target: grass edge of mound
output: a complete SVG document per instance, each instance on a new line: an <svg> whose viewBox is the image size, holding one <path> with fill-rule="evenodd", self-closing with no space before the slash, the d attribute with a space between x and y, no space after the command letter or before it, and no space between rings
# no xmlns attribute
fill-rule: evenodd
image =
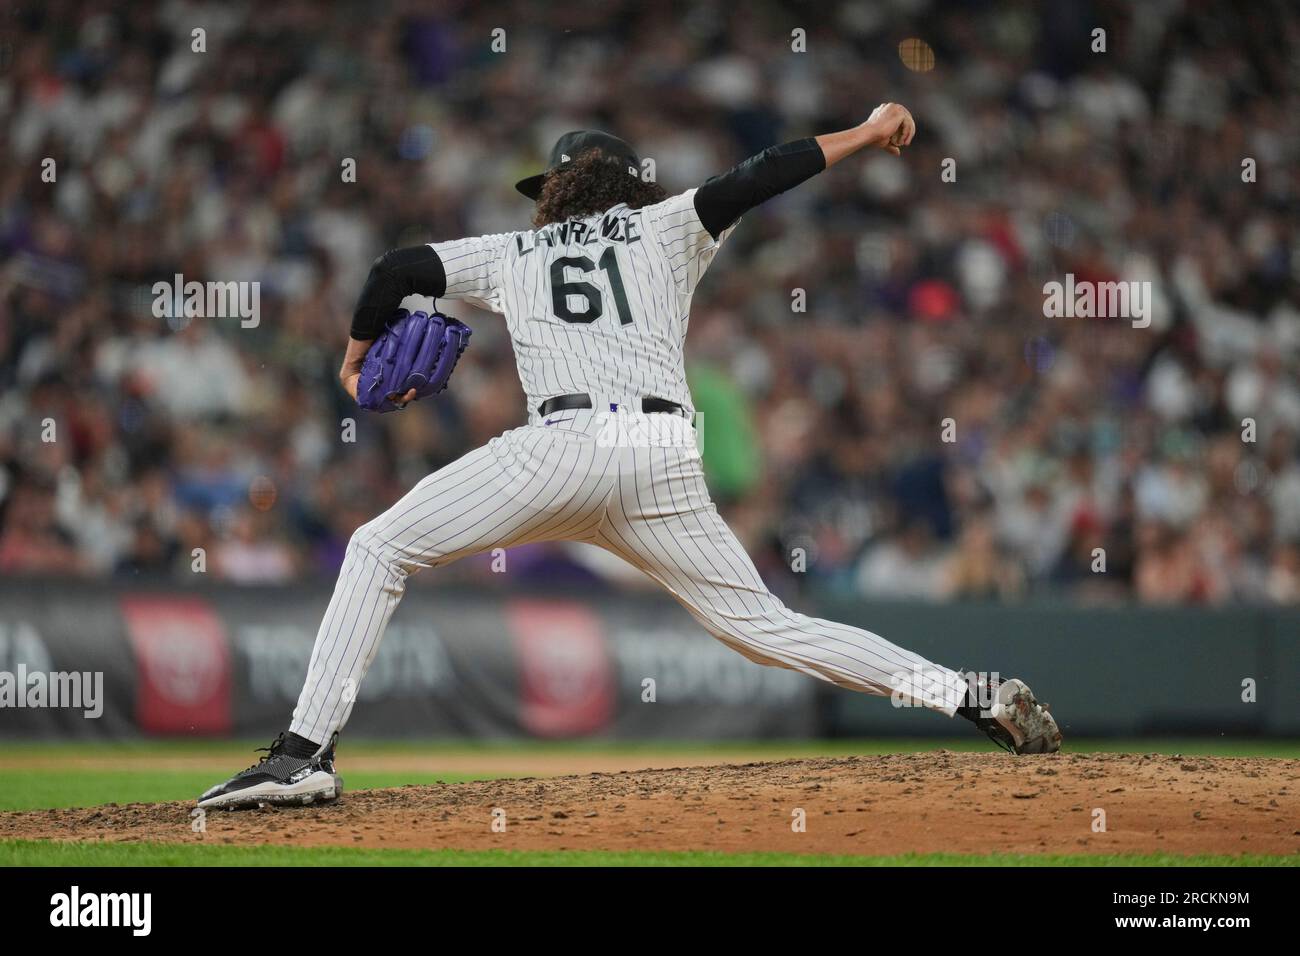
<svg viewBox="0 0 1300 956"><path fill-rule="evenodd" d="M1174 866L1300 866L1300 855L1199 855L1186 857L1170 854L1099 855L1095 854L907 854L895 856L811 855L783 853L741 853L652 851L500 850L420 850L335 847L257 846L128 842L98 842L35 840L0 840L0 867L327 866L520 867L585 866L614 867L727 866L867 866L1083 866Z"/></svg>

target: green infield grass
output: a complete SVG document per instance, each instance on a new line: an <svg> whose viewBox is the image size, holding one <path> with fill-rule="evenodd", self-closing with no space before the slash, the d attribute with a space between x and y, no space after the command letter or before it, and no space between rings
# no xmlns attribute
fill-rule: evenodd
<svg viewBox="0 0 1300 956"><path fill-rule="evenodd" d="M132 843L66 843L0 840L0 866L59 866L82 867L111 866L443 866L462 867L525 866L595 866L648 867L671 866L943 866L1300 866L1300 856L1181 856L1162 854L1132 855L1015 855L911 854L896 856L810 855L775 853L560 851L456 850L411 850L338 847L248 846Z"/></svg>

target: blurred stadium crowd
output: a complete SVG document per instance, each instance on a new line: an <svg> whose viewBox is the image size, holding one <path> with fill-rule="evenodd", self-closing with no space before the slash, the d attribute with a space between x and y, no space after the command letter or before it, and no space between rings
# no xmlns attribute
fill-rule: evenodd
<svg viewBox="0 0 1300 956"><path fill-rule="evenodd" d="M908 104L921 132L904 157L857 157L746 217L695 296L688 352L710 481L721 507L777 590L810 586L869 596L1016 600L1041 594L1161 603L1300 602L1300 299L1300 60L1300 16L1290 3L856 2L843 4L374 2L157 3L54 0L9 5L0 66L0 574L190 575L194 548L205 548L208 574L250 585L334 573L349 535L427 472L524 419L512 355L499 318L446 302L476 333L448 394L395 416L359 417L335 380L354 300L372 259L394 246L526 227L531 210L510 184L538 168L557 133L591 124L619 132L652 159L666 188L684 190L769 144L857 124L883 99ZM1150 329L1119 319L1044 318L1043 283L1064 276L1151 281L1155 304ZM152 284L185 279L260 282L259 320L155 318ZM569 546L541 546L520 554L518 573L599 581L610 569ZM909 70L898 44L920 36L934 49L934 70ZM476 560L436 575L493 576ZM793 30L806 30L806 53L791 50ZM341 438L346 417L358 418L354 443ZM945 158L955 158L955 183L940 179Z"/></svg>

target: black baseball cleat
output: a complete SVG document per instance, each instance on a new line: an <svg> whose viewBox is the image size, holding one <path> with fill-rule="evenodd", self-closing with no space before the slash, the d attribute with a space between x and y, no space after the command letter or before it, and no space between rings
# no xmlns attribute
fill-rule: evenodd
<svg viewBox="0 0 1300 956"><path fill-rule="evenodd" d="M332 737L329 745L321 755L310 757L294 757L285 752L286 735L281 733L266 750L266 755L256 764L202 794L197 805L204 809L235 809L269 804L282 805L303 805L331 801L339 797L343 789L343 781L335 772L334 758L337 733Z"/></svg>
<svg viewBox="0 0 1300 956"><path fill-rule="evenodd" d="M992 701L987 711L982 709L978 699L959 709L958 713L970 720L993 741L1010 752L1017 754L1047 754L1059 751L1062 739L1062 735L1047 705L1039 702L1025 683L1017 678L1004 681L990 680L979 684L981 691L991 692ZM981 697L988 699L986 693L980 693Z"/></svg>

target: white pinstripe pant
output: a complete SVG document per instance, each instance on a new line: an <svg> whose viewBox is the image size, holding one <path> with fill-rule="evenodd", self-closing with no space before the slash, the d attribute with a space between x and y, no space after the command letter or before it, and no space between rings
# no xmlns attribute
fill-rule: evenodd
<svg viewBox="0 0 1300 956"><path fill-rule="evenodd" d="M889 696L951 715L964 698L966 685L960 676L865 630L792 612L766 588L749 558L710 500L690 423L673 415L620 416L581 410L562 413L567 420L551 426L535 423L509 431L425 478L395 505L354 533L312 654L308 675L289 729L322 745L347 722L358 685L371 663L410 573L488 550L544 540L579 540L601 546L647 573L681 602L710 634L755 662L793 669L854 690ZM610 420L653 425L656 435L613 433Z"/></svg>

